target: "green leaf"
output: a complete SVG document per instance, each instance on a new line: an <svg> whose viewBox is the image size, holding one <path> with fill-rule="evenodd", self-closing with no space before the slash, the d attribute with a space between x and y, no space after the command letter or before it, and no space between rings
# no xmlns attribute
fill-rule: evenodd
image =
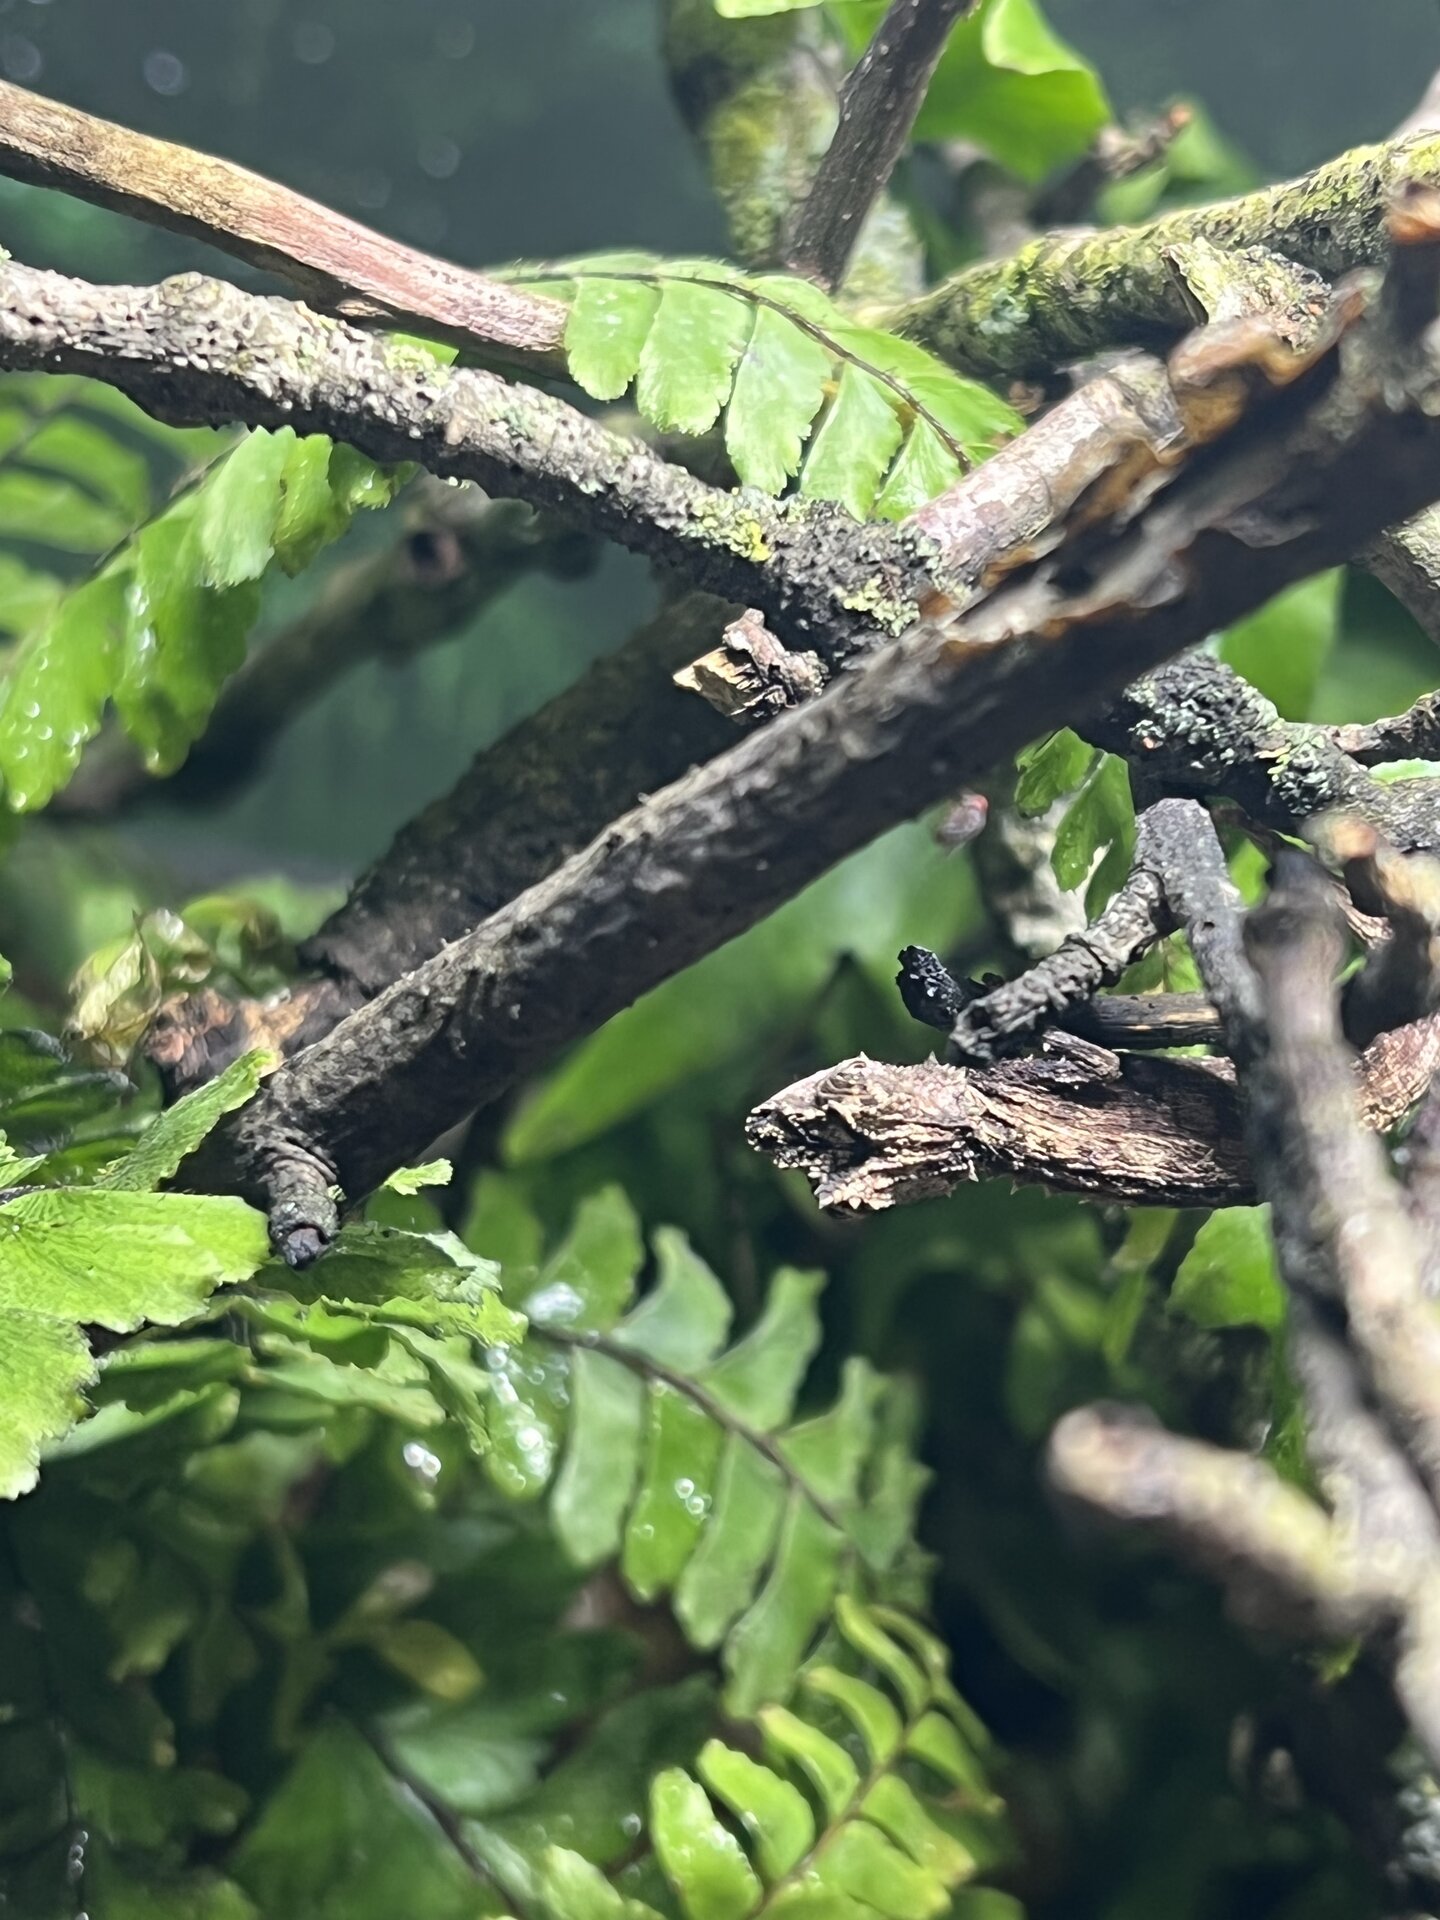
<svg viewBox="0 0 1440 1920"><path fill-rule="evenodd" d="M702 1786L676 1767L657 1775L651 1793L652 1836L664 1871L680 1898L688 1920L742 1920L758 1905L763 1888L738 1843L719 1820Z"/></svg>
<svg viewBox="0 0 1440 1920"><path fill-rule="evenodd" d="M749 1716L766 1702L784 1699L830 1607L840 1579L843 1537L804 1497L791 1497L782 1528L774 1564L760 1596L735 1627L726 1644L727 1706L736 1715Z"/></svg>
<svg viewBox="0 0 1440 1920"><path fill-rule="evenodd" d="M437 1622L415 1617L386 1622L365 1635L363 1643L388 1665L434 1698L455 1703L469 1698L484 1681L480 1667L467 1647Z"/></svg>
<svg viewBox="0 0 1440 1920"><path fill-rule="evenodd" d="M275 432L259 429L250 432L216 469L203 490L196 526L201 584L228 589L260 578L272 560L283 501L282 482L297 441L293 429L283 428Z"/></svg>
<svg viewBox="0 0 1440 1920"><path fill-rule="evenodd" d="M584 1331L609 1329L629 1303L644 1254L638 1220L625 1194L613 1185L584 1200L568 1236L532 1282L521 1284L514 1297L536 1326Z"/></svg>
<svg viewBox="0 0 1440 1920"><path fill-rule="evenodd" d="M815 1843L815 1821L806 1797L791 1783L750 1757L712 1738L699 1753L697 1767L705 1786L728 1806L754 1840L761 1871L772 1882L789 1874Z"/></svg>
<svg viewBox="0 0 1440 1920"><path fill-rule="evenodd" d="M595 397L617 399L634 378L637 406L646 419L664 431L707 433L723 411L726 448L741 482L778 494L797 478L801 494L840 501L858 516L903 517L1020 428L1011 406L908 340L856 324L810 282L779 274L751 276L714 260L665 260L634 254L597 256L515 274L570 303L566 342L572 377Z"/></svg>
<svg viewBox="0 0 1440 1920"><path fill-rule="evenodd" d="M1122 870L1128 870L1134 843L1135 818L1127 764L1117 756L1103 754L1058 826L1052 852L1052 867L1061 886L1070 890L1085 882L1099 853L1113 846L1119 847Z"/></svg>
<svg viewBox="0 0 1440 1920"><path fill-rule="evenodd" d="M625 1535L621 1567L627 1582L642 1600L649 1601L673 1585L700 1538L709 1509L723 1433L694 1401L661 1380L649 1386L647 1425L640 1486Z"/></svg>
<svg viewBox="0 0 1440 1920"><path fill-rule="evenodd" d="M731 1320L731 1303L712 1271L693 1251L687 1238L676 1229L661 1227L653 1237L659 1275L655 1287L632 1309L614 1335L615 1344L677 1369L694 1373L706 1365L723 1345Z"/></svg>
<svg viewBox="0 0 1440 1920"><path fill-rule="evenodd" d="M82 1391L93 1379L94 1365L87 1342L77 1326L38 1312L0 1306L0 1380L5 1384L0 1400L0 1499L12 1499L34 1487L42 1448L68 1431L83 1411Z"/></svg>
<svg viewBox="0 0 1440 1920"><path fill-rule="evenodd" d="M1020 754L1016 758L1018 776L1015 793L1016 808L1027 817L1039 817L1047 813L1058 799L1080 787L1097 759L1097 751L1067 728L1060 728Z"/></svg>
<svg viewBox="0 0 1440 1920"><path fill-rule="evenodd" d="M0 1348L7 1385L0 1427L0 1497L11 1498L33 1485L41 1446L62 1436L81 1411L76 1395L93 1376L93 1364L77 1322L126 1333L144 1324L177 1325L195 1316L214 1287L249 1277L268 1252L264 1219L239 1201L208 1196L149 1195L71 1189L26 1193L0 1206Z"/></svg>
<svg viewBox="0 0 1440 1920"><path fill-rule="evenodd" d="M1056 168L1081 156L1113 115L1102 84L1090 66L1052 31L1034 0L984 0L955 26L916 123L917 140L967 139L973 141L998 162L1027 181L1038 182Z"/></svg>
<svg viewBox="0 0 1440 1920"><path fill-rule="evenodd" d="M259 581L241 571L245 563L242 544L208 553L204 518L209 502L191 497L145 528L134 543L134 576L122 666L112 694L119 717L153 772L173 771L207 720L222 683L244 660L246 637L259 608ZM235 584L213 585L207 575L223 563L241 576Z"/></svg>
<svg viewBox="0 0 1440 1920"><path fill-rule="evenodd" d="M726 419L726 444L741 482L772 494L780 494L800 470L806 441L823 405L833 363L826 347L772 307L761 306L756 312L753 332L736 375Z"/></svg>
<svg viewBox="0 0 1440 1920"><path fill-rule="evenodd" d="M593 1567L618 1552L638 1470L645 1398L640 1380L616 1360L583 1349L574 1356L571 1390L573 1408L569 1444L551 1503L551 1518L561 1543L580 1566Z"/></svg>
<svg viewBox="0 0 1440 1920"><path fill-rule="evenodd" d="M703 1381L707 1392L731 1414L764 1432L776 1429L790 1417L796 1393L821 1339L816 1301L825 1281L821 1272L782 1268L774 1277L761 1318L752 1330L707 1371Z"/></svg>
<svg viewBox="0 0 1440 1920"><path fill-rule="evenodd" d="M869 1821L857 1820L845 1824L827 1849L823 1870L827 1881L852 1898L892 1920L931 1920L948 1912L950 1901L945 1883L908 1858Z"/></svg>
<svg viewBox="0 0 1440 1920"><path fill-rule="evenodd" d="M9 470L0 472L0 531L8 538L79 554L101 552L113 547L128 532L125 516L66 479L37 473Z"/></svg>
<svg viewBox="0 0 1440 1920"><path fill-rule="evenodd" d="M925 420L919 420L913 427L874 503L875 517L883 519L902 521L925 503L944 492L962 477L962 467L951 447Z"/></svg>
<svg viewBox="0 0 1440 1920"><path fill-rule="evenodd" d="M657 287L641 282L597 278L580 281L568 316L565 343L570 372L577 383L596 400L612 401L624 395L639 371L642 351L654 320L660 297Z"/></svg>
<svg viewBox="0 0 1440 1920"><path fill-rule="evenodd" d="M850 1814L859 1796L860 1776L855 1761L842 1746L783 1706L769 1706L757 1715L768 1753L778 1761L792 1761L810 1782L830 1823L838 1823Z"/></svg>
<svg viewBox="0 0 1440 1920"><path fill-rule="evenodd" d="M232 1063L221 1075L190 1093L151 1122L128 1155L99 1177L95 1185L108 1189L152 1192L175 1174L183 1160L203 1143L220 1119L249 1101L278 1056L256 1049Z"/></svg>
<svg viewBox="0 0 1440 1920"><path fill-rule="evenodd" d="M820 1665L807 1669L803 1682L809 1691L836 1702L854 1725L873 1761L888 1763L901 1751L904 1733L901 1717L895 1705L881 1689L831 1667Z"/></svg>
<svg viewBox="0 0 1440 1920"><path fill-rule="evenodd" d="M802 478L802 491L809 495L840 501L858 520L867 518L892 459L902 442L903 428L881 387L853 364L844 368L837 391L816 432Z"/></svg>
<svg viewBox="0 0 1440 1920"><path fill-rule="evenodd" d="M133 522L143 517L149 509L151 491L149 467L143 457L92 420L72 411L52 418L30 437L23 452L27 464L52 469L75 480Z"/></svg>
<svg viewBox="0 0 1440 1920"><path fill-rule="evenodd" d="M334 444L321 435L310 435L295 440L289 449L281 477L281 499L272 539L274 557L287 574L298 574L324 545L344 532L351 516L350 504L338 498L331 477Z"/></svg>
<svg viewBox="0 0 1440 1920"><path fill-rule="evenodd" d="M541 1870L540 1892L550 1920L650 1920L655 1911L639 1902L627 1900L596 1866L578 1853L553 1845L547 1850Z"/></svg>
<svg viewBox="0 0 1440 1920"><path fill-rule="evenodd" d="M663 430L699 435L713 426L734 384L735 369L750 337L754 316L751 306L728 292L678 279L664 283L652 326L644 339L636 382L636 401L645 417Z"/></svg>
<svg viewBox="0 0 1440 1920"><path fill-rule="evenodd" d="M1342 571L1335 569L1296 584L1223 634L1218 655L1274 703L1282 717L1293 720L1308 720L1321 673L1338 636Z"/></svg>
<svg viewBox="0 0 1440 1920"><path fill-rule="evenodd" d="M398 1169L383 1183L386 1190L405 1196L412 1196L428 1188L447 1186L453 1177L453 1164L447 1159L441 1158L418 1166Z"/></svg>
<svg viewBox="0 0 1440 1920"><path fill-rule="evenodd" d="M1285 1293L1276 1268L1267 1207L1237 1207L1214 1211L1200 1228L1178 1270L1170 1294L1170 1305L1201 1327L1214 1328L1249 1325L1272 1329L1280 1325L1285 1315Z"/></svg>
<svg viewBox="0 0 1440 1920"><path fill-rule="evenodd" d="M271 1797L230 1863L232 1873L266 1915L305 1915L307 1920L391 1920L399 1914L425 1915L425 1920L476 1920L475 1886L468 1868L438 1826L410 1792L390 1779L372 1747L344 1723L333 1719L310 1736L297 1762Z"/></svg>
<svg viewBox="0 0 1440 1920"><path fill-rule="evenodd" d="M214 1288L247 1279L269 1254L264 1217L237 1199L209 1195L151 1194L73 1188L24 1194L0 1206L0 1311L18 1309L128 1332L146 1323L174 1326L192 1317Z"/></svg>
<svg viewBox="0 0 1440 1920"><path fill-rule="evenodd" d="M98 576L58 601L37 629L20 642L7 667L0 698L0 763L10 808L24 812L43 806L74 772L84 746L98 731L105 703L113 687L121 634L126 621L124 575L119 569Z"/></svg>
<svg viewBox="0 0 1440 1920"><path fill-rule="evenodd" d="M710 1522L676 1585L675 1612L691 1643L704 1650L716 1646L749 1604L770 1561L786 1504L786 1483L782 1469L744 1438L733 1434L727 1440L716 1474Z"/></svg>

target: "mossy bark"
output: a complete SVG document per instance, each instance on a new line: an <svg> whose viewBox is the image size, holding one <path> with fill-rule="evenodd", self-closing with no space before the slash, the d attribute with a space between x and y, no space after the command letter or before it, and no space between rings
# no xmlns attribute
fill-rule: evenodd
<svg viewBox="0 0 1440 1920"><path fill-rule="evenodd" d="M968 267L914 300L889 307L879 319L923 343L963 371L988 380L1041 377L1067 362L1122 345L1162 346L1195 324L1194 295L1178 263L1186 247L1202 241L1227 250L1266 248L1331 279L1359 266L1381 264L1389 253L1384 216L1402 185L1440 181L1440 137L1430 133L1352 151L1299 179L1206 207L1176 211L1146 225L1095 232L1059 232L1042 236L1008 258Z"/></svg>

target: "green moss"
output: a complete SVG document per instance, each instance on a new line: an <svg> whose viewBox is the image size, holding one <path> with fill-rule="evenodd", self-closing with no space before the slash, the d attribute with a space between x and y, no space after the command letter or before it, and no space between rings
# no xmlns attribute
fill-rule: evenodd
<svg viewBox="0 0 1440 1920"><path fill-rule="evenodd" d="M905 595L896 593L880 576L874 575L846 593L840 601L845 609L863 617L878 630L890 634L899 634L914 624L918 615L916 603Z"/></svg>

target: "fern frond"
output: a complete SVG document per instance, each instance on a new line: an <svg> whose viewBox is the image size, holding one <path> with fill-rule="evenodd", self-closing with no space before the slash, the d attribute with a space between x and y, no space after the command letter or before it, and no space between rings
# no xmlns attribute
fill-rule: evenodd
<svg viewBox="0 0 1440 1920"><path fill-rule="evenodd" d="M12 810L41 807L68 781L110 704L154 772L172 771L202 729L224 679L239 665L259 607L259 582L272 563L296 573L365 506L384 504L396 482L349 449L286 429L234 437L162 428L117 392L85 379L38 375L0 380L0 632L13 638L0 663L0 774Z"/></svg>
<svg viewBox="0 0 1440 1920"><path fill-rule="evenodd" d="M1021 424L1012 409L984 387L964 378L912 342L855 322L814 285L788 275L747 275L714 260L663 260L641 254L612 254L546 267L519 267L512 276L570 301L566 351L573 379L595 399L617 400L632 387L641 416L663 431L702 435L722 418L725 443L740 482L779 495L795 480L802 495L839 501L857 517L901 518L951 484Z"/></svg>
<svg viewBox="0 0 1440 1920"><path fill-rule="evenodd" d="M700 1750L694 1768L668 1767L651 1784L649 1837L683 1920L760 1920L764 1916L834 1920L925 1920L950 1912L952 1893L997 1855L999 1806L984 1777L984 1738L950 1686L940 1644L906 1615L861 1607L842 1598L837 1606L838 1654L847 1664L813 1663L801 1675L799 1709L768 1705L757 1717L764 1758L712 1737ZM619 1920L651 1920L656 1908L629 1901L590 1864L566 1849L551 1847L540 1880L551 1920L585 1920L612 1913Z"/></svg>
<svg viewBox="0 0 1440 1920"><path fill-rule="evenodd" d="M488 1355L487 1466L496 1482L514 1495L534 1494L553 1481L550 1519L564 1548L584 1568L616 1560L627 1587L646 1604L669 1595L682 1630L696 1648L722 1650L729 1710L743 1714L786 1695L842 1590L876 1590L902 1577L924 1473L908 1454L908 1397L857 1359L847 1364L837 1402L826 1412L796 1421L795 1404L819 1341L819 1275L786 1269L776 1274L761 1318L739 1341L727 1346L732 1306L719 1281L676 1230L655 1233L656 1283L638 1304L631 1305L645 1249L625 1196L612 1188L584 1203L566 1242L530 1281L506 1285L506 1300L526 1315L531 1331L521 1347Z"/></svg>

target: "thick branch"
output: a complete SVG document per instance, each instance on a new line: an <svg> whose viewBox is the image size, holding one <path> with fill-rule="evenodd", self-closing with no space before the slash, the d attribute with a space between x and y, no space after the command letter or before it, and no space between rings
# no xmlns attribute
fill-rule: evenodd
<svg viewBox="0 0 1440 1920"><path fill-rule="evenodd" d="M1210 1207L1250 1203L1256 1192L1243 1140L1239 1103L1228 1063L1140 1057L1051 1032L1038 1058L1004 1061L988 1069L953 1068L935 1061L899 1067L858 1057L793 1084L756 1108L746 1131L752 1144L782 1167L804 1171L825 1209L862 1213L944 1195L975 1180L1001 1178L1124 1205ZM1367 1126L1384 1132L1405 1116L1440 1068L1440 1023L1432 1019L1379 1036L1361 1059L1358 1096Z"/></svg>
<svg viewBox="0 0 1440 1920"><path fill-rule="evenodd" d="M1339 810L1363 818L1401 850L1440 844L1440 784L1419 780L1387 784L1373 778L1337 741L1335 730L1280 720L1273 705L1235 671L1208 657L1195 654L1138 678L1086 733L1173 792L1233 799L1254 822L1291 834L1320 813Z"/></svg>
<svg viewBox="0 0 1440 1920"><path fill-rule="evenodd" d="M222 1070L229 1062L258 1044L288 1053L319 1039L345 1015L542 879L651 789L669 783L722 749L733 736L721 717L675 688L670 677L714 632L724 611L705 595L692 595L666 609L621 647L477 758L455 788L412 820L326 923L303 945L301 957L321 977L296 987L284 1002L227 1002L214 993L185 998L164 1009L147 1045L173 1096Z"/></svg>
<svg viewBox="0 0 1440 1920"><path fill-rule="evenodd" d="M971 0L893 0L867 49L840 89L838 127L793 224L787 252L787 266L831 289L841 284L864 221L872 205L880 198L900 157L951 28Z"/></svg>
<svg viewBox="0 0 1440 1920"><path fill-rule="evenodd" d="M479 758L453 795L404 831L358 892L306 951L328 978L299 990L284 1009L223 1003L213 993L170 1010L154 1039L171 1091L181 1091L256 1043L291 1051L313 1041L369 994L390 983L543 875L639 795L662 787L730 737L707 715L682 719L676 693L656 686L712 643L722 617L717 606L711 619L668 623L675 641L641 640L595 668L556 704ZM910 524L957 604L969 605L1010 556L1014 566L1054 548L1078 500L1123 502L1130 475L1162 467L1172 476L1188 439L1172 378L1162 363L1137 357L1071 396L950 492L922 508ZM868 639L854 630L814 635L833 665L863 653ZM794 675L767 679L764 701L795 696L800 682ZM734 707L734 646L727 651L725 713ZM627 745L619 752L608 715L626 715ZM709 687L704 662L682 682ZM594 802L582 818L569 803L582 795ZM564 781L538 770L563 765ZM510 892L496 891L495 876L504 875ZM676 655L688 633L692 654ZM624 787L611 778L616 767L624 769Z"/></svg>
<svg viewBox="0 0 1440 1920"><path fill-rule="evenodd" d="M1440 644L1440 512L1432 508L1397 529L1390 530L1356 558L1389 590L1433 643Z"/></svg>
<svg viewBox="0 0 1440 1920"><path fill-rule="evenodd" d="M1264 432L1254 414L1076 567L1065 552L952 623L922 627L869 659L818 700L751 736L616 823L587 850L388 991L280 1072L210 1154L210 1175L270 1201L287 1200L276 1224L291 1252L312 1253L332 1220L325 1191L333 1180L356 1196L460 1115L663 979L755 921L838 858L964 781L1041 729L1101 700L1138 671L1228 622L1440 492L1440 430L1427 408L1440 394L1440 369L1394 342L1378 317L1356 322L1334 350L1328 379L1283 386ZM1218 392L1288 368L1247 336L1213 363Z"/></svg>
<svg viewBox="0 0 1440 1920"><path fill-rule="evenodd" d="M157 417L175 421L293 427L346 440L382 463L416 460L437 476L476 480L486 491L561 511L576 523L684 571L690 582L763 607L784 634L802 639L815 627L865 631L888 605L903 625L925 574L916 537L882 525L861 529L840 510L778 504L757 494L718 490L547 394L511 385L486 370L441 368L424 355L291 305L188 274L153 288L99 288L7 261L0 265L0 367L79 372L119 387Z"/></svg>
<svg viewBox="0 0 1440 1920"><path fill-rule="evenodd" d="M967 372L990 380L1044 375L1059 365L1119 345L1159 346L1194 323L1192 295L1175 267L1172 252L1198 240L1229 250L1263 246L1332 279L1359 265L1379 265L1387 255L1385 213L1402 185L1440 180L1440 138L1426 132L1377 146L1353 150L1297 180L1206 207L1172 212L1142 227L1043 236L1010 258L965 268L932 291L886 314L885 323L909 334Z"/></svg>
<svg viewBox="0 0 1440 1920"><path fill-rule="evenodd" d="M56 189L197 239L278 275L316 307L387 325L400 325L465 347L542 359L559 369L567 311L562 303L527 293L412 249L232 163L132 131L7 83L0 83L0 174Z"/></svg>
<svg viewBox="0 0 1440 1920"><path fill-rule="evenodd" d="M1280 866L1270 897L1245 918L1245 949L1260 983L1263 1042L1251 1071L1241 1073L1248 1097L1248 1131L1261 1191L1269 1199L1280 1271L1295 1293L1343 1305L1352 1342L1363 1358L1380 1405L1404 1436L1408 1450L1436 1498L1440 1498L1440 1320L1421 1292L1421 1244L1378 1140L1362 1127L1353 1096L1353 1057L1341 1038L1335 978L1344 944L1324 878L1304 855L1290 854Z"/></svg>
<svg viewBox="0 0 1440 1920"><path fill-rule="evenodd" d="M1401 1616L1407 1600L1408 1561L1398 1579L1394 1566L1345 1539L1325 1511L1261 1460L1169 1434L1144 1414L1105 1406L1077 1409L1058 1424L1051 1438L1048 1465L1051 1482L1068 1498L1159 1535L1226 1586L1235 1616L1250 1626L1343 1638L1391 1624Z"/></svg>
<svg viewBox="0 0 1440 1920"><path fill-rule="evenodd" d="M1440 694L1431 693L1423 696L1405 713L1373 722L1339 726L1331 730L1335 743L1360 764L1371 765L1412 758L1440 760Z"/></svg>

